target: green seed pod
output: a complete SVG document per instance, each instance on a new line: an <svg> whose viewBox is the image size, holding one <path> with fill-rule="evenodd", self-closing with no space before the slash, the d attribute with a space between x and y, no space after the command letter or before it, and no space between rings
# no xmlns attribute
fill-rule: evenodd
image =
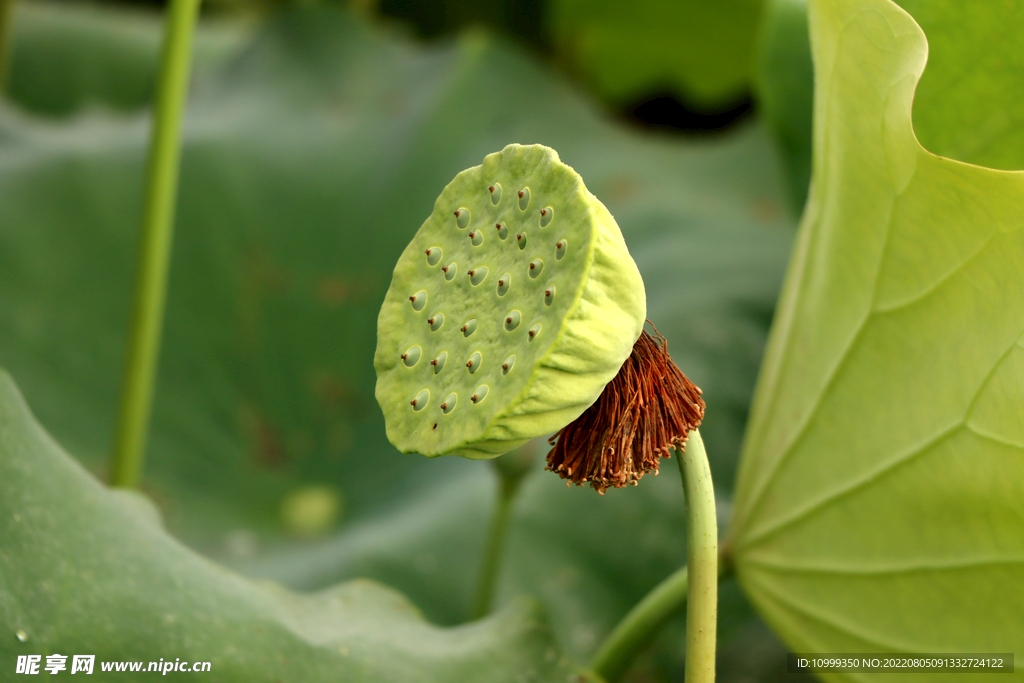
<svg viewBox="0 0 1024 683"><path fill-rule="evenodd" d="M486 157L482 165L462 171L442 192L434 208L398 261L378 321L376 396L385 416L388 439L401 451L434 457L453 454L476 459L490 458L566 426L593 404L627 359L641 333L646 314L644 285L615 220L572 168L562 163L555 151L542 145L511 145ZM441 369L430 359L447 358Z"/></svg>

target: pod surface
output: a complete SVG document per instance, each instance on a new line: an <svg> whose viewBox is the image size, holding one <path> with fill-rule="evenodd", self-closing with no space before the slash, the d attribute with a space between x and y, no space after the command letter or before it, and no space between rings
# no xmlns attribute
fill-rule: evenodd
<svg viewBox="0 0 1024 683"><path fill-rule="evenodd" d="M430 456L455 455L488 459L567 425L595 401L625 361L641 331L646 314L644 285L615 221L601 202L588 192L580 176L547 146L514 144L485 158L483 164L463 171L443 190L433 209L400 258L378 319L376 396L384 414L388 438L400 451ZM422 348L419 361L411 365L401 355L414 346ZM446 353L448 361L439 372L429 361ZM502 367L512 354L518 359L510 370Z"/></svg>

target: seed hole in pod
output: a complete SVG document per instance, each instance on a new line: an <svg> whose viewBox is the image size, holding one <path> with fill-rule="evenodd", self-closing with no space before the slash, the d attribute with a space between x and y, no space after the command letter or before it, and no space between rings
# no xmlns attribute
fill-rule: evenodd
<svg viewBox="0 0 1024 683"><path fill-rule="evenodd" d="M555 285L551 284L546 289L544 293L544 300L545 304L549 306L552 305L556 292Z"/></svg>
<svg viewBox="0 0 1024 683"><path fill-rule="evenodd" d="M422 389L410 402L412 408L416 411L422 410L428 403L430 394L427 389Z"/></svg>
<svg viewBox="0 0 1024 683"><path fill-rule="evenodd" d="M557 261L563 258L565 254L567 242L564 238L556 243L556 249L555 254Z"/></svg>
<svg viewBox="0 0 1024 683"><path fill-rule="evenodd" d="M456 407L457 399L457 395L453 393L447 396L444 402L440 406L444 414L449 414Z"/></svg>
<svg viewBox="0 0 1024 683"><path fill-rule="evenodd" d="M401 355L401 357L406 367L412 367L416 365L422 354L422 350L420 346L414 345Z"/></svg>
<svg viewBox="0 0 1024 683"><path fill-rule="evenodd" d="M528 187L524 187L523 189L518 192L518 205L521 211L525 211L528 207L530 202L530 190Z"/></svg>
<svg viewBox="0 0 1024 683"><path fill-rule="evenodd" d="M435 375L441 372L445 364L447 357L447 352L441 352L437 357L431 360L430 364L432 367Z"/></svg>
<svg viewBox="0 0 1024 683"><path fill-rule="evenodd" d="M488 187L489 192L491 201L493 205L497 205L500 201L502 192L501 184L495 183Z"/></svg>
<svg viewBox="0 0 1024 683"><path fill-rule="evenodd" d="M551 221L553 217L553 209L550 207L546 207L540 210L540 227L546 227Z"/></svg>
<svg viewBox="0 0 1024 683"><path fill-rule="evenodd" d="M451 281L456 276L457 270L457 264L453 262L446 266L441 268L447 281Z"/></svg>
<svg viewBox="0 0 1024 683"><path fill-rule="evenodd" d="M485 384L480 386L475 390L473 396L472 394L471 401L475 404L479 404L485 398L489 391L489 387Z"/></svg>
<svg viewBox="0 0 1024 683"><path fill-rule="evenodd" d="M513 368L515 364L516 360L516 355L512 355L506 358L501 367L503 375L507 375Z"/></svg>
<svg viewBox="0 0 1024 683"><path fill-rule="evenodd" d="M466 364L468 370L472 375L479 368L482 361L482 355L478 352L474 352L470 357Z"/></svg>
<svg viewBox="0 0 1024 683"><path fill-rule="evenodd" d="M500 222L495 225L499 238L503 240L507 239L508 235L508 230L506 226Z"/></svg>
<svg viewBox="0 0 1024 683"><path fill-rule="evenodd" d="M517 243L520 250L526 249L527 241L527 235L524 231L523 233L518 233L516 236Z"/></svg>
<svg viewBox="0 0 1024 683"><path fill-rule="evenodd" d="M425 306L427 299L427 293L423 290L420 291L409 297L412 306L415 311L421 311Z"/></svg>
<svg viewBox="0 0 1024 683"><path fill-rule="evenodd" d="M460 329L466 338L472 335L476 330L478 325L476 318L470 318Z"/></svg>
<svg viewBox="0 0 1024 683"><path fill-rule="evenodd" d="M454 212L454 214L458 228L464 229L469 226L471 215L468 209L461 207Z"/></svg>
<svg viewBox="0 0 1024 683"><path fill-rule="evenodd" d="M538 336L541 329L541 324L537 323L530 328L528 332L528 336L529 342L533 340Z"/></svg>
<svg viewBox="0 0 1024 683"><path fill-rule="evenodd" d="M535 278L539 276L542 270L544 265L542 259L536 259L531 261L528 267L528 272L531 278Z"/></svg>
<svg viewBox="0 0 1024 683"><path fill-rule="evenodd" d="M427 322L430 326L431 331L436 331L442 327L444 320L444 315L441 313L437 313L427 320Z"/></svg>
<svg viewBox="0 0 1024 683"><path fill-rule="evenodd" d="M483 242L483 233L481 229L477 229L469 233L469 237L473 246L481 246Z"/></svg>
<svg viewBox="0 0 1024 683"><path fill-rule="evenodd" d="M521 313L517 310L511 310L504 319L504 326L507 331L513 331L518 327L521 321Z"/></svg>
<svg viewBox="0 0 1024 683"><path fill-rule="evenodd" d="M487 275L489 269L485 266L480 266L467 272L467 274L470 278L470 281L473 286L476 286L483 282Z"/></svg>
<svg viewBox="0 0 1024 683"><path fill-rule="evenodd" d="M511 279L510 274L506 272L498 279L496 291L499 296L504 296L507 292L509 288Z"/></svg>
<svg viewBox="0 0 1024 683"><path fill-rule="evenodd" d="M427 260L429 266L436 266L442 257L443 253L441 247L435 246L429 248L425 251Z"/></svg>

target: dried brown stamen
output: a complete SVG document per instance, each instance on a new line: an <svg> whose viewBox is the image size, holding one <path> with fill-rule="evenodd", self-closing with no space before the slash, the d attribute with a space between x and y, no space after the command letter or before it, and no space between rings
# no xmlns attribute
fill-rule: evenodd
<svg viewBox="0 0 1024 683"><path fill-rule="evenodd" d="M684 448L689 431L697 428L703 418L705 409L700 390L681 372L668 355L666 339L655 331L657 338L644 330L616 377L607 385L598 400L578 418L551 437L549 441L554 447L547 455L548 469L577 484L588 483L602 495L610 487L618 488L635 483L647 472L657 473L661 457L670 457L672 447Z"/></svg>

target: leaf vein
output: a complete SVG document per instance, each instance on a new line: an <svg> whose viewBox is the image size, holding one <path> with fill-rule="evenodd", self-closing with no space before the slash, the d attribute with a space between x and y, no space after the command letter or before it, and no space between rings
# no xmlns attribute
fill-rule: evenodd
<svg viewBox="0 0 1024 683"><path fill-rule="evenodd" d="M962 421L944 430L923 444L915 447L891 460L884 462L878 467L845 486L835 489L792 514L779 520L744 540L743 547L749 547L800 521L816 511L866 487L887 476L950 436L963 426Z"/></svg>
<svg viewBox="0 0 1024 683"><path fill-rule="evenodd" d="M880 314L890 313L909 307L926 299L959 273L986 250L1000 233L993 231L977 250L965 258L955 267L919 294L908 299L888 306L876 307L873 312Z"/></svg>
<svg viewBox="0 0 1024 683"><path fill-rule="evenodd" d="M767 570L785 573L798 573L831 574L843 576L875 576L908 574L928 572L959 571L987 567L1024 565L1024 557L987 558L964 560L928 561L898 565L856 566L787 563L747 557L744 562Z"/></svg>

